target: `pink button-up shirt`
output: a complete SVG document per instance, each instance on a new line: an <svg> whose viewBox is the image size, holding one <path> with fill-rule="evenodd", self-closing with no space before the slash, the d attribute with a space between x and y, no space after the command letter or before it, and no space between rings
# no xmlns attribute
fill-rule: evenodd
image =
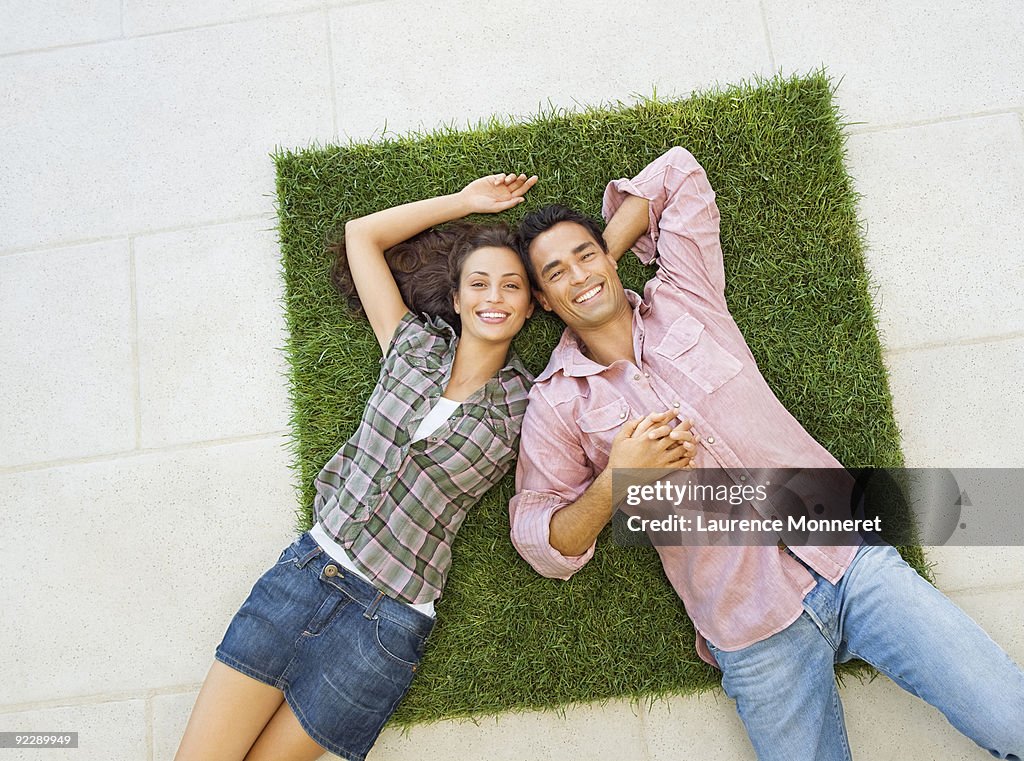
<svg viewBox="0 0 1024 761"><path fill-rule="evenodd" d="M643 298L627 290L633 310L633 346L638 365L623 359L604 367L583 355L577 336L567 329L531 392L522 430L516 494L510 504L511 538L519 553L543 576L567 579L591 559L595 547L578 557L563 556L548 543L551 515L578 499L608 464L612 440L624 421L665 409L678 408L680 420L690 419L701 438L697 467L723 467L738 475L748 468L838 468L842 465L804 430L769 388L729 311L724 296L724 274L717 205L705 172L690 153L677 146L647 166L636 178L610 182L604 194L603 216L609 220L628 193L650 200L650 229L633 247L644 264L658 258L658 274L646 284ZM657 546L665 572L697 629L697 649L703 660L715 664L703 638L724 650L738 650L784 629L802 613L802 600L815 582L801 563L774 546ZM849 566L857 547L804 547L792 547L792 552L834 584Z"/></svg>

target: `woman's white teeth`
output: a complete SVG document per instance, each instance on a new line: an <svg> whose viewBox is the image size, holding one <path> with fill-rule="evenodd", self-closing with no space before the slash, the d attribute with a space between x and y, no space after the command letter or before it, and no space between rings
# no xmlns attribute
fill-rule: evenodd
<svg viewBox="0 0 1024 761"><path fill-rule="evenodd" d="M479 312L480 317L490 319L502 319L508 316L506 313L498 312Z"/></svg>
<svg viewBox="0 0 1024 761"><path fill-rule="evenodd" d="M592 298L600 292L603 286L598 285L584 293L575 299L576 303L582 303Z"/></svg>

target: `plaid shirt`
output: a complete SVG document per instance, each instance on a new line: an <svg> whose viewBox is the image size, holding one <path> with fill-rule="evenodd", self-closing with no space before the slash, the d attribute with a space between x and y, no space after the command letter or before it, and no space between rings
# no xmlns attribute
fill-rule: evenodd
<svg viewBox="0 0 1024 761"><path fill-rule="evenodd" d="M470 507L509 470L514 459L532 377L513 353L508 364L460 405L457 411L427 438L411 444L412 434L443 392L450 377L457 339L452 329L441 320L427 322L408 312L399 324L383 359L380 376L356 432L317 476L314 514L325 530L345 548L357 567L383 592L408 603L424 603L440 597L451 562L451 544Z"/></svg>

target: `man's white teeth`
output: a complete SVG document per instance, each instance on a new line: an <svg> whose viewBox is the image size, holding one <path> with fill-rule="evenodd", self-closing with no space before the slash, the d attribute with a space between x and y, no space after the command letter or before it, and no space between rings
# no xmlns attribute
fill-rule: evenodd
<svg viewBox="0 0 1024 761"><path fill-rule="evenodd" d="M582 303L594 297L602 289L602 285L598 285L584 293L575 299L576 303Z"/></svg>

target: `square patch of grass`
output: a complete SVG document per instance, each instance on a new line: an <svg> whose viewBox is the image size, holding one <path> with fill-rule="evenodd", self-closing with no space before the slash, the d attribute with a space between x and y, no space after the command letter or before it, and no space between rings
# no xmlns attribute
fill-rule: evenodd
<svg viewBox="0 0 1024 761"><path fill-rule="evenodd" d="M472 129L391 138L373 143L280 152L275 158L291 369L293 443L300 480L297 514L301 529L310 526L314 476L355 429L378 373L379 349L367 322L350 314L331 286L325 242L349 219L389 206L455 191L479 175L519 171L541 177L524 204L500 217L513 224L529 210L551 202L566 203L599 218L602 192L608 180L632 176L674 144L686 147L702 163L718 196L729 306L771 388L811 434L848 467L898 467L903 462L870 299L855 194L844 166L844 139L827 75L820 73L739 86L674 101L645 100L637 105L595 108L582 113L547 113L518 125L495 120ZM519 557L510 543L507 505L514 488L511 474L470 511L453 549L454 563L427 653L411 690L393 720L399 724L626 696L637 698L705 690L719 684L719 673L697 657L692 626L651 549L619 547L603 534L595 558L567 583L541 578ZM563 326L547 313L533 319L513 345L534 373L542 370ZM653 272L627 253L619 267L624 284L639 292ZM927 572L922 551L916 546L902 551L919 572Z"/></svg>

